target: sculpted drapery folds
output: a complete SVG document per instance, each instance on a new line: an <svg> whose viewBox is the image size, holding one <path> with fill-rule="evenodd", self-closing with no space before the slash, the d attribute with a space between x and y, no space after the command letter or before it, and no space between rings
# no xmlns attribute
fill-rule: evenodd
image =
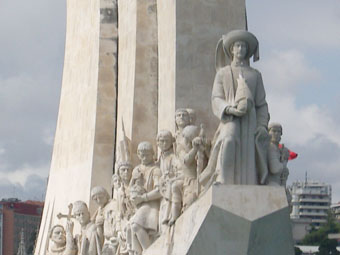
<svg viewBox="0 0 340 255"><path fill-rule="evenodd" d="M269 128L269 132L271 139L270 145L268 151L268 164L269 172L268 177L267 184L273 186L281 186L286 187L286 183L289 173L287 166L289 155L289 150L282 144L280 149L279 144L282 134L282 126L278 123L270 123Z"/></svg>
<svg viewBox="0 0 340 255"><path fill-rule="evenodd" d="M203 123L200 127L195 126L196 116L195 109L185 108L177 109L175 113L175 130L174 137L168 129L159 131L156 140L159 150L158 161L155 162L154 151L151 142L141 142L136 151L141 163L134 168L130 162L130 147L124 130L124 139L119 150L121 154L117 159L115 173L112 177L113 194L111 199L103 187L94 187L90 196L99 206L91 221L87 205L81 201L74 202L73 216L81 224L81 234L73 238L72 231L71 212L68 216L67 230L68 242L61 237L58 244L57 232L66 235L62 225L55 228L55 240L47 254L70 255L76 254L89 255L105 254L126 255L141 255L155 240L158 236L171 233L180 214L193 204L213 183L251 185L266 185L285 186L288 174L287 164L289 152L283 145L279 146L282 130L281 125L275 123L270 126L268 135L269 113L261 73L249 66L249 59L253 56L255 62L258 58L258 41L254 35L244 30L235 30L221 38L216 51L216 73L211 97L213 113L221 121L211 144L206 137Z"/></svg>
<svg viewBox="0 0 340 255"><path fill-rule="evenodd" d="M129 224L131 229L131 248L136 254L140 253L151 245L154 236L158 231L160 201L161 197L159 190L159 182L161 175L161 171L154 161L154 152L151 143L147 142L142 142L138 145L137 154L141 162L141 164L134 168L132 176L142 176L145 193L143 194L136 194L132 201L136 206L137 208L135 213L130 220Z"/></svg>
<svg viewBox="0 0 340 255"><path fill-rule="evenodd" d="M73 203L73 212L76 219L79 223L81 227L81 233L75 237L78 251L77 255L97 255L101 254L102 245L101 244L101 240L100 236L97 231L97 225L93 222L92 222L90 218L90 214L87 206L85 202L81 201L77 201Z"/></svg>
<svg viewBox="0 0 340 255"><path fill-rule="evenodd" d="M249 57L254 56L255 62L258 58L258 41L254 35L244 30L235 30L226 35L219 41L217 49L216 64L217 72L215 77L212 95L212 107L214 115L220 119L220 124L215 134L213 142L213 148L210 157L209 163L207 167L200 177L200 181L204 183L211 178L225 184L264 184L268 173L267 164L267 157L266 153L269 141L267 129L269 118L268 109L261 74L256 70L249 66ZM232 59L231 64L221 67L223 58L219 55Z"/></svg>

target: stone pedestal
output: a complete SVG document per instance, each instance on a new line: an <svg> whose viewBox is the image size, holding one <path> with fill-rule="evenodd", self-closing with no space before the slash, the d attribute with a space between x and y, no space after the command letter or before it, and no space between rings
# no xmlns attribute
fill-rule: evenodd
<svg viewBox="0 0 340 255"><path fill-rule="evenodd" d="M176 222L174 229L166 229L167 234L163 235L142 254L145 255L157 255L161 254L182 255L186 254L195 255L205 255L209 254L220 255L293 255L294 252L291 225L289 215L289 210L287 202L285 190L281 187L233 185L214 185L188 209L184 212Z"/></svg>
<svg viewBox="0 0 340 255"><path fill-rule="evenodd" d="M211 94L215 73L215 52L216 44L223 34L235 29L246 29L246 15L245 0L240 0L157 0L158 22L159 75L158 122L158 129L169 129L173 132L175 128L174 115L177 108L193 108L197 114L197 124L204 123L205 125L208 137L213 137L217 127L218 121L216 117L212 114L211 103Z"/></svg>
<svg viewBox="0 0 340 255"><path fill-rule="evenodd" d="M111 187L110 183L113 169L115 142L116 116L117 54L117 3L111 0L89 1L67 0L67 28L63 77L59 111L50 172L41 225L35 251L35 255L41 255L45 254L49 236L48 232L53 225L66 222L57 220L56 215L61 212L67 214L68 204L81 199L89 205L90 211L95 212L90 197L90 191L93 186L101 185L110 191Z"/></svg>

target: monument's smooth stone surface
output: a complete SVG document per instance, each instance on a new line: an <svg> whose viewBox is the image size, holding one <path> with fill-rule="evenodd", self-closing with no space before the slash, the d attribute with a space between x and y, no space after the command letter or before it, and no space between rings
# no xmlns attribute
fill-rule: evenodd
<svg viewBox="0 0 340 255"><path fill-rule="evenodd" d="M206 193L181 215L176 222L173 236L170 229L166 230L170 233L161 236L142 255L156 255L163 254L182 255L186 254L195 255L205 255L209 254L220 255L293 255L294 253L288 205L285 190L281 187L258 186L242 185L213 185Z"/></svg>
<svg viewBox="0 0 340 255"><path fill-rule="evenodd" d="M62 86L57 126L45 203L39 234L35 250L36 255L44 255L49 238L48 233L51 227L56 224L63 224L65 220L58 220L56 216L59 212L66 213L68 204L81 199L89 205L90 211L94 212L94 208L90 199L90 191L92 187L100 185L111 191L110 181L113 171L115 141L117 66L117 7L116 2L111 0L89 1L67 0L67 21L65 55ZM77 224L75 230L79 229Z"/></svg>
<svg viewBox="0 0 340 255"><path fill-rule="evenodd" d="M197 111L197 125L204 123L208 137L213 137L217 127L218 119L212 114L206 114L212 112L211 105L211 94L215 73L215 52L216 42L220 39L221 35L235 29L247 29L245 0L161 0L157 0L158 26L159 77L158 110L158 130L167 129L174 132L175 128L174 116L177 108L191 108Z"/></svg>
<svg viewBox="0 0 340 255"><path fill-rule="evenodd" d="M158 55L157 18L157 13L156 0L138 0L134 1L118 0L119 13L118 20L119 28L119 49L118 88L118 99L117 130L121 131L122 120L123 120L126 133L131 142L132 162L135 165L139 162L136 154L138 144L142 141L149 141L153 143L155 150L156 146L154 141L157 134L158 108L157 110L158 88ZM118 141L122 140L122 133L118 131L117 136Z"/></svg>

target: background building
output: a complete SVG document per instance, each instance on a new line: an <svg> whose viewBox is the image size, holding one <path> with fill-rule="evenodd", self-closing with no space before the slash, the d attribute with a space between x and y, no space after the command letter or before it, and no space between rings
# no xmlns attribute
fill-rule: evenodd
<svg viewBox="0 0 340 255"><path fill-rule="evenodd" d="M327 184L317 181L309 181L305 180L304 182L298 181L293 183L290 188L292 197L292 206L291 219L296 220L298 219L303 220L310 220L312 225L316 227L321 226L319 225L327 222L327 218L328 212L330 208L331 202L331 191L332 193L331 185Z"/></svg>
<svg viewBox="0 0 340 255"><path fill-rule="evenodd" d="M331 209L333 213L333 214L338 222L339 220L340 222L340 202L337 203L332 205L331 204Z"/></svg>
<svg viewBox="0 0 340 255"><path fill-rule="evenodd" d="M38 228L40 224L42 211L43 207L43 203L36 201L27 201L23 202L16 199L10 198L12 199L3 199L0 203L0 255L10 255L17 254L22 228L24 233L27 254L32 254L32 250L35 242L36 233Z"/></svg>

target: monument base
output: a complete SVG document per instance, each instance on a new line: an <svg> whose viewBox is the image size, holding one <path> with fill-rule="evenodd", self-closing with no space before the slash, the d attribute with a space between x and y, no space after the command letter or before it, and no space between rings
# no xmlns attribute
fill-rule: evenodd
<svg viewBox="0 0 340 255"><path fill-rule="evenodd" d="M173 227L168 227L163 230L168 233L162 235L142 255L157 255L161 254L182 255L186 254L195 255L205 255L209 254L220 255L293 255L294 251L291 226L289 215L289 209L284 188L279 187L240 185L214 185L204 194L189 208L178 219Z"/></svg>

